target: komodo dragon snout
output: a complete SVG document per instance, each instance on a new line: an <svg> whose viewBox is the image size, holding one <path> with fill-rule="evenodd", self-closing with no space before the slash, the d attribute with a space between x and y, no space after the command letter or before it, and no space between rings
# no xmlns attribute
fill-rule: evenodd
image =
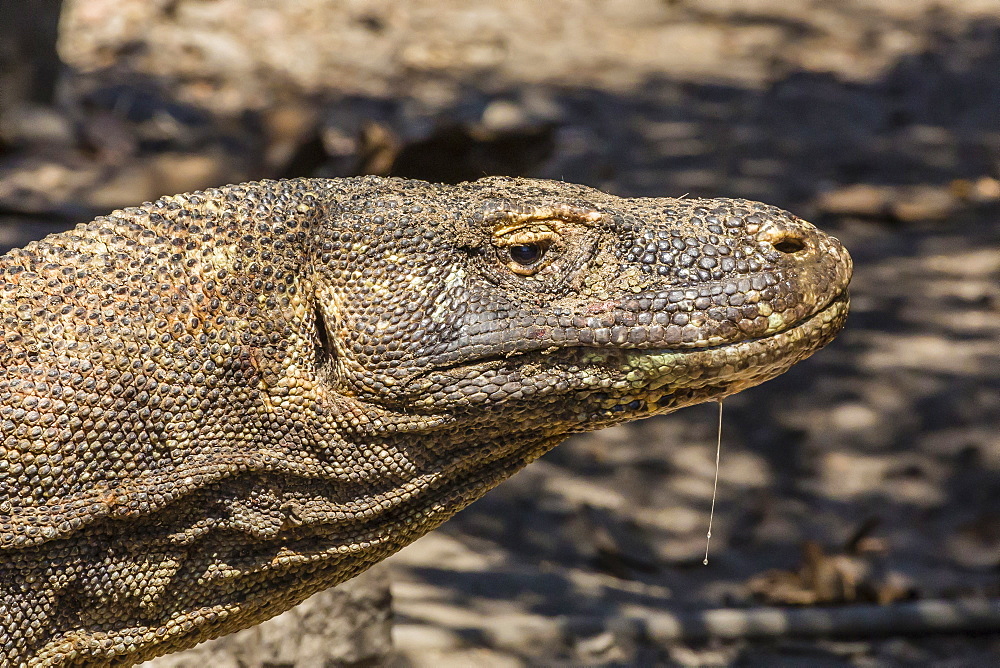
<svg viewBox="0 0 1000 668"><path fill-rule="evenodd" d="M167 198L111 214L0 257L0 664L14 666L127 665L258 623L358 573L424 534L574 432L588 430L724 396L769 379L830 341L846 320L851 261L839 242L779 209L743 200L625 199L566 183L497 177L453 186L370 177L251 183Z"/></svg>

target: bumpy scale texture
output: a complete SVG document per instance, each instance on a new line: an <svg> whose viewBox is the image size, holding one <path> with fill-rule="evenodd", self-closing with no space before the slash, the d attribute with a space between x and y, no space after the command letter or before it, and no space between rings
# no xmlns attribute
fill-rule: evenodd
<svg viewBox="0 0 1000 668"><path fill-rule="evenodd" d="M851 261L839 242L778 208L742 200L624 199L565 183L496 177L454 186L367 177L355 179L259 182L170 197L111 214L0 257L0 664L14 666L128 665L260 622L360 572L428 531L574 432L587 431L729 395L777 375L830 341L846 319Z"/></svg>

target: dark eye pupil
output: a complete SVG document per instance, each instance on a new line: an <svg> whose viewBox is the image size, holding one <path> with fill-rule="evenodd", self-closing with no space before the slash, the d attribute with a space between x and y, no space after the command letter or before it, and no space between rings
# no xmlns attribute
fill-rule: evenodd
<svg viewBox="0 0 1000 668"><path fill-rule="evenodd" d="M540 246L532 244L522 244L509 247L509 254L511 259L521 265L531 265L538 261L542 255L542 250Z"/></svg>

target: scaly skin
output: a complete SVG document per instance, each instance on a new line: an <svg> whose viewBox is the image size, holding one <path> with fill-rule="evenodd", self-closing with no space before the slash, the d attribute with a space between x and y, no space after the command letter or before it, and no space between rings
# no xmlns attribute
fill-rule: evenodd
<svg viewBox="0 0 1000 668"><path fill-rule="evenodd" d="M772 378L830 341L846 319L851 261L839 242L774 207L738 200L624 199L559 182L497 178L451 186L370 177L254 183L171 197L104 217L0 257L0 657L4 665L127 665L258 623L316 592L350 578L432 529L567 436L725 396Z"/></svg>

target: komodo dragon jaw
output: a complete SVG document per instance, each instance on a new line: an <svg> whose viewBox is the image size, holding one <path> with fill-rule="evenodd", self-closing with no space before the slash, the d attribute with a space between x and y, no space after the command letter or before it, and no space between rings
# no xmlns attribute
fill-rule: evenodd
<svg viewBox="0 0 1000 668"><path fill-rule="evenodd" d="M851 260L839 242L778 208L741 200L625 199L566 183L496 177L454 186L369 177L253 183L173 197L118 212L0 257L0 663L7 666L128 665L258 623L361 571L427 532L571 434L729 395L775 376L829 342L846 320Z"/></svg>

